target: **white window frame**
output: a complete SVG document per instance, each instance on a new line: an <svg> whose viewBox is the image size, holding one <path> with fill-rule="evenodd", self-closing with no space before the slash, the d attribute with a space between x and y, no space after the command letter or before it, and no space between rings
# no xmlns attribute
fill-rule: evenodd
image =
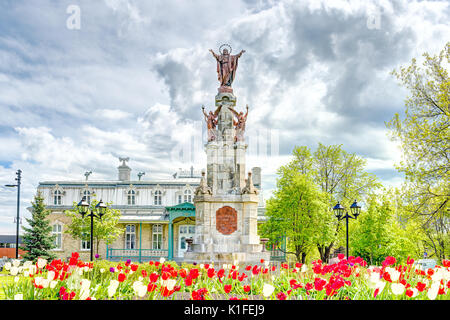
<svg viewBox="0 0 450 320"><path fill-rule="evenodd" d="M63 235L62 237L63 231L63 224L59 223L56 223L52 225L52 235L54 235L56 236L55 241L55 248L52 250L62 250L63 246ZM56 226L57 230L59 227L59 230L54 231ZM58 245L59 242L59 247Z"/></svg>
<svg viewBox="0 0 450 320"><path fill-rule="evenodd" d="M90 247L91 243L90 245L90 240L81 240L80 243L80 251L90 251Z"/></svg>
<svg viewBox="0 0 450 320"><path fill-rule="evenodd" d="M162 205L162 196L163 192L160 190L156 190L154 193L154 205Z"/></svg>
<svg viewBox="0 0 450 320"><path fill-rule="evenodd" d="M127 204L130 205L135 205L136 203L136 191L132 190L129 190L127 193Z"/></svg>
<svg viewBox="0 0 450 320"><path fill-rule="evenodd" d="M125 227L125 249L129 250L136 249L136 225L132 224L127 224Z"/></svg>
<svg viewBox="0 0 450 320"><path fill-rule="evenodd" d="M161 224L153 224L152 227L152 249L155 250L161 250L163 246L163 225Z"/></svg>
<svg viewBox="0 0 450 320"><path fill-rule="evenodd" d="M53 204L56 205L62 205L62 198L63 192L62 192L59 190L55 190L53 193Z"/></svg>
<svg viewBox="0 0 450 320"><path fill-rule="evenodd" d="M92 193L88 190L84 190L82 193L83 197L85 197L85 199L89 205L91 203L91 199Z"/></svg>
<svg viewBox="0 0 450 320"><path fill-rule="evenodd" d="M184 193L184 202L187 202L192 203L192 191L189 189L185 189L183 195Z"/></svg>

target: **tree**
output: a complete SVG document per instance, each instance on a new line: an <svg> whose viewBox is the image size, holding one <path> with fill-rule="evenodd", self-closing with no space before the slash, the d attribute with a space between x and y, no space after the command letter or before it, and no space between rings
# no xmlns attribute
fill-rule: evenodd
<svg viewBox="0 0 450 320"><path fill-rule="evenodd" d="M368 197L366 209L351 229L350 238L350 248L352 255L356 255L361 257L372 264L380 264L386 256L395 256L399 262L406 261L408 256L418 257L420 253L417 246L422 236L418 230L418 226L413 224L414 221L409 221L402 218L395 201L395 192L392 190L385 190L380 194L373 194Z"/></svg>
<svg viewBox="0 0 450 320"><path fill-rule="evenodd" d="M52 228L47 217L49 215L50 211L45 208L43 195L39 191L32 202L32 215L31 219L25 218L30 227L21 227L25 232L23 236L23 246L20 248L25 251L24 258L25 260L36 261L38 257L50 260L54 259L55 255L51 251L55 246L55 236L51 234Z"/></svg>
<svg viewBox="0 0 450 320"><path fill-rule="evenodd" d="M416 59L412 59L411 65L392 72L410 92L410 96L405 101L406 110L402 120L397 112L393 119L386 124L390 131L392 140L399 142L403 153L403 159L397 166L398 170L405 174L405 182L403 190L404 208L412 216L421 219L424 230L430 234L429 240L437 257L445 258L448 248L443 247L449 240L448 226L445 230L449 217L450 182L450 113L449 109L450 95L450 79L446 67L450 62L450 41L439 54L431 57L428 53L424 54L423 68L417 65Z"/></svg>
<svg viewBox="0 0 450 320"><path fill-rule="evenodd" d="M123 234L123 228L118 227L118 222L121 215L119 210L110 208L112 203L106 203L107 207L106 212L101 219L94 218L93 236L95 244L96 252L98 254L99 245L102 240L106 242L106 244L110 244L119 237L122 232ZM66 210L66 214L71 218L71 222L68 226L66 232L74 238L86 241L90 241L90 235L91 231L90 226L90 218L86 216L83 218L78 212L77 203L74 201L72 210ZM95 210L95 206L98 202L97 200L93 199L90 204L89 211Z"/></svg>
<svg viewBox="0 0 450 320"><path fill-rule="evenodd" d="M301 173L287 166L283 166L278 171L279 178L277 181L277 188L272 198L268 200L266 207L266 215L269 219L262 227L262 233L268 236L271 242L277 242L280 238L284 237L288 238L287 253L294 254L299 262L305 263L306 254L315 243L320 235L319 230L326 227L327 218L322 215L325 211L326 201L326 197L313 182L310 176Z"/></svg>
<svg viewBox="0 0 450 320"><path fill-rule="evenodd" d="M353 201L357 199L361 202L366 195L376 188L380 186L375 176L364 171L366 161L355 154L350 154L343 150L341 145L336 145L326 146L320 143L312 156L307 147L296 147L293 153L294 159L291 165L294 168L305 170L310 172L314 180L323 192L327 194L327 208L325 214L329 216L333 216L330 209L339 201L348 208ZM331 253L332 248L338 238L344 238L342 222L335 219L333 223L334 228L330 229L317 230L322 234L316 245L322 260L327 261Z"/></svg>
<svg viewBox="0 0 450 320"><path fill-rule="evenodd" d="M282 178L278 184L278 190L288 190L287 185L295 183L294 179L285 178L300 175L306 176L311 184L307 188L317 188L316 193L320 195L322 206L315 206L313 210L321 210L314 213L315 230L309 239L313 240L323 261L327 261L331 252L332 247L339 238L345 238L341 226L342 222L338 221L334 216L331 209L338 201L348 207L356 199L361 202L365 196L380 186L375 176L364 171L366 161L354 154L349 154L343 150L341 145L326 146L319 143L317 150L313 153L305 146L295 147L293 151L293 160L279 169L279 174ZM288 212L289 207L285 206L268 209L274 205L269 201L265 212L277 211L276 210ZM309 249L312 243L304 241L303 247ZM294 190L291 195L293 199L295 195ZM304 254L306 249L301 249ZM272 227L275 231L279 229Z"/></svg>

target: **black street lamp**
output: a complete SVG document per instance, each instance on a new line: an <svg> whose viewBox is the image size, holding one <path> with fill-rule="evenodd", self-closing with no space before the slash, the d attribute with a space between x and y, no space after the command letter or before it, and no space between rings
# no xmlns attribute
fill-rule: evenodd
<svg viewBox="0 0 450 320"><path fill-rule="evenodd" d="M357 204L356 199L350 207L351 212L353 216L347 212L346 208L344 207L338 202L333 209L336 217L339 221L343 219L346 219L346 256L348 260L349 252L349 243L348 228L348 224L349 218L353 219L357 219L360 213L361 207Z"/></svg>
<svg viewBox="0 0 450 320"><path fill-rule="evenodd" d="M19 241L19 224L20 220L19 216L20 208L20 191L21 179L21 175L22 171L20 169L16 171L17 178L14 179L17 181L17 184L9 184L4 186L9 187L17 187L17 209L16 228L16 259L18 259Z"/></svg>
<svg viewBox="0 0 450 320"><path fill-rule="evenodd" d="M81 215L83 219L85 215L90 216L91 220L90 229L90 261L93 261L93 225L94 217L99 218L101 221L102 216L106 213L107 206L102 202L102 200L98 203L97 204L93 210L89 210L90 204L86 201L86 197L83 197L81 201L77 204L78 211Z"/></svg>

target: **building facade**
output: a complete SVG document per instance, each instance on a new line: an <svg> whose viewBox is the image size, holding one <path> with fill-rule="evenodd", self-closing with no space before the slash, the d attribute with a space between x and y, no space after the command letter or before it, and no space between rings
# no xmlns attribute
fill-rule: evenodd
<svg viewBox="0 0 450 320"><path fill-rule="evenodd" d="M127 164L128 158L120 158L121 164L118 168L118 180L102 181L89 180L89 172L85 173L86 179L78 181L43 181L39 183L38 189L44 198L45 205L51 212L49 217L56 240L54 251L58 258L65 259L70 256L72 252L79 252L82 259L89 260L91 242L72 238L66 231L71 219L64 211L73 209L73 204L79 202L84 196L88 202L102 199L104 203L112 203L111 208L120 210L121 214L119 225L123 229L123 233L111 244L100 242L98 251L101 258L111 260L122 260L145 261L157 259L164 257L169 260L182 261L187 248L185 239L194 237L195 231L195 208L193 204L194 193L200 182L201 172L193 169L187 170L179 170L167 179L142 179L144 173L139 173L136 179L132 179L131 169ZM258 207L258 222L264 221L264 200L260 191ZM260 168L253 168L254 176L254 184L256 188L261 189L261 179ZM98 252L96 247L93 252Z"/></svg>

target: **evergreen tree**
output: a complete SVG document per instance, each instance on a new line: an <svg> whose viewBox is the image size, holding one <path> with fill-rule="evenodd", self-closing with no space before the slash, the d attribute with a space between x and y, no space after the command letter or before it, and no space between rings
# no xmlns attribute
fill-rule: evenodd
<svg viewBox="0 0 450 320"><path fill-rule="evenodd" d="M52 228L47 217L49 215L50 211L45 208L43 196L39 191L34 198L34 202L32 202L32 215L31 219L26 219L30 227L22 227L25 232L23 236L23 247L20 248L26 251L24 258L26 260L36 261L38 257L50 260L54 259L55 255L51 251L55 246L55 236L51 234Z"/></svg>

